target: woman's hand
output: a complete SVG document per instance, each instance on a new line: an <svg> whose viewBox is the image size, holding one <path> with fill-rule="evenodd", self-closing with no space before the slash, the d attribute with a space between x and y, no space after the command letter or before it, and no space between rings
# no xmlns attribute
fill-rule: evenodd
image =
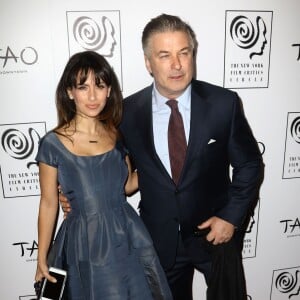
<svg viewBox="0 0 300 300"><path fill-rule="evenodd" d="M136 171L137 170L132 170L132 168L130 160L128 156L126 156L125 160L127 164L128 170L128 176L127 181L125 185L125 194L130 196L131 195L138 190L138 175Z"/></svg>
<svg viewBox="0 0 300 300"><path fill-rule="evenodd" d="M57 279L49 274L49 270L47 264L45 263L38 262L35 278L35 281L38 282L45 278L51 282L55 283Z"/></svg>
<svg viewBox="0 0 300 300"><path fill-rule="evenodd" d="M71 206L68 200L64 194L63 193L60 186L58 186L58 193L59 191L58 197L60 205L64 213L64 218L66 218L68 214L71 210Z"/></svg>

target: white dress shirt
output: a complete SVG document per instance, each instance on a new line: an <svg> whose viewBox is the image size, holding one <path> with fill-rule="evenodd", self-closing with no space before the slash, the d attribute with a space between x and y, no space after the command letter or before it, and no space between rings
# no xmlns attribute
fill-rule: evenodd
<svg viewBox="0 0 300 300"><path fill-rule="evenodd" d="M153 86L152 99L152 109L153 127L154 143L156 151L161 161L168 172L171 176L171 170L170 165L168 145L168 125L171 112L170 107L166 103L169 99L165 98L159 93L154 84ZM183 119L183 121L187 143L188 142L190 127L191 103L191 85L189 85L182 95L176 99L178 102L178 107Z"/></svg>

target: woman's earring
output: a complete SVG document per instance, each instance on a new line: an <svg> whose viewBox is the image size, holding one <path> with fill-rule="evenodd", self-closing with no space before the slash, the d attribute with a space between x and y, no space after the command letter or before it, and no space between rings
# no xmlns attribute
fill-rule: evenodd
<svg viewBox="0 0 300 300"><path fill-rule="evenodd" d="M106 97L108 101L110 99L111 87L109 87L107 94L107 97Z"/></svg>
<svg viewBox="0 0 300 300"><path fill-rule="evenodd" d="M74 100L74 98L71 92L72 91L67 90L67 95L68 93L69 100Z"/></svg>

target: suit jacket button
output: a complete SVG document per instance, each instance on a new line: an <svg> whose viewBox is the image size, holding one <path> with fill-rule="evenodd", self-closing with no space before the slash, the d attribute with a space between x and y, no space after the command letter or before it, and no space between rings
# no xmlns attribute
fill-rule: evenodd
<svg viewBox="0 0 300 300"><path fill-rule="evenodd" d="M175 195L179 194L179 190L177 188L174 193L175 193Z"/></svg>

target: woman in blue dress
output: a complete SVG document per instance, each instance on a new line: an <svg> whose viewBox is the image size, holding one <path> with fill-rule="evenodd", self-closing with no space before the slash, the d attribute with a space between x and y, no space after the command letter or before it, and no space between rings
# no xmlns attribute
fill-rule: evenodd
<svg viewBox="0 0 300 300"><path fill-rule="evenodd" d="M122 96L118 81L112 68L102 56L92 51L86 51L74 55L69 59L58 85L56 93L56 101L58 116L58 126L41 139L36 159L39 164L39 170L41 193L38 222L38 260L35 280L39 281L43 278L53 281L53 277L49 275L49 266L65 269L67 273L67 282L63 299L80 300L133 300L172 299L163 270L160 265L150 237L143 223L135 211L126 200L126 195L135 192L138 187L137 173L132 171L129 159L117 130L122 114ZM52 239L58 211L58 196L57 189L58 183L72 204L72 210L62 223L52 244Z"/></svg>

